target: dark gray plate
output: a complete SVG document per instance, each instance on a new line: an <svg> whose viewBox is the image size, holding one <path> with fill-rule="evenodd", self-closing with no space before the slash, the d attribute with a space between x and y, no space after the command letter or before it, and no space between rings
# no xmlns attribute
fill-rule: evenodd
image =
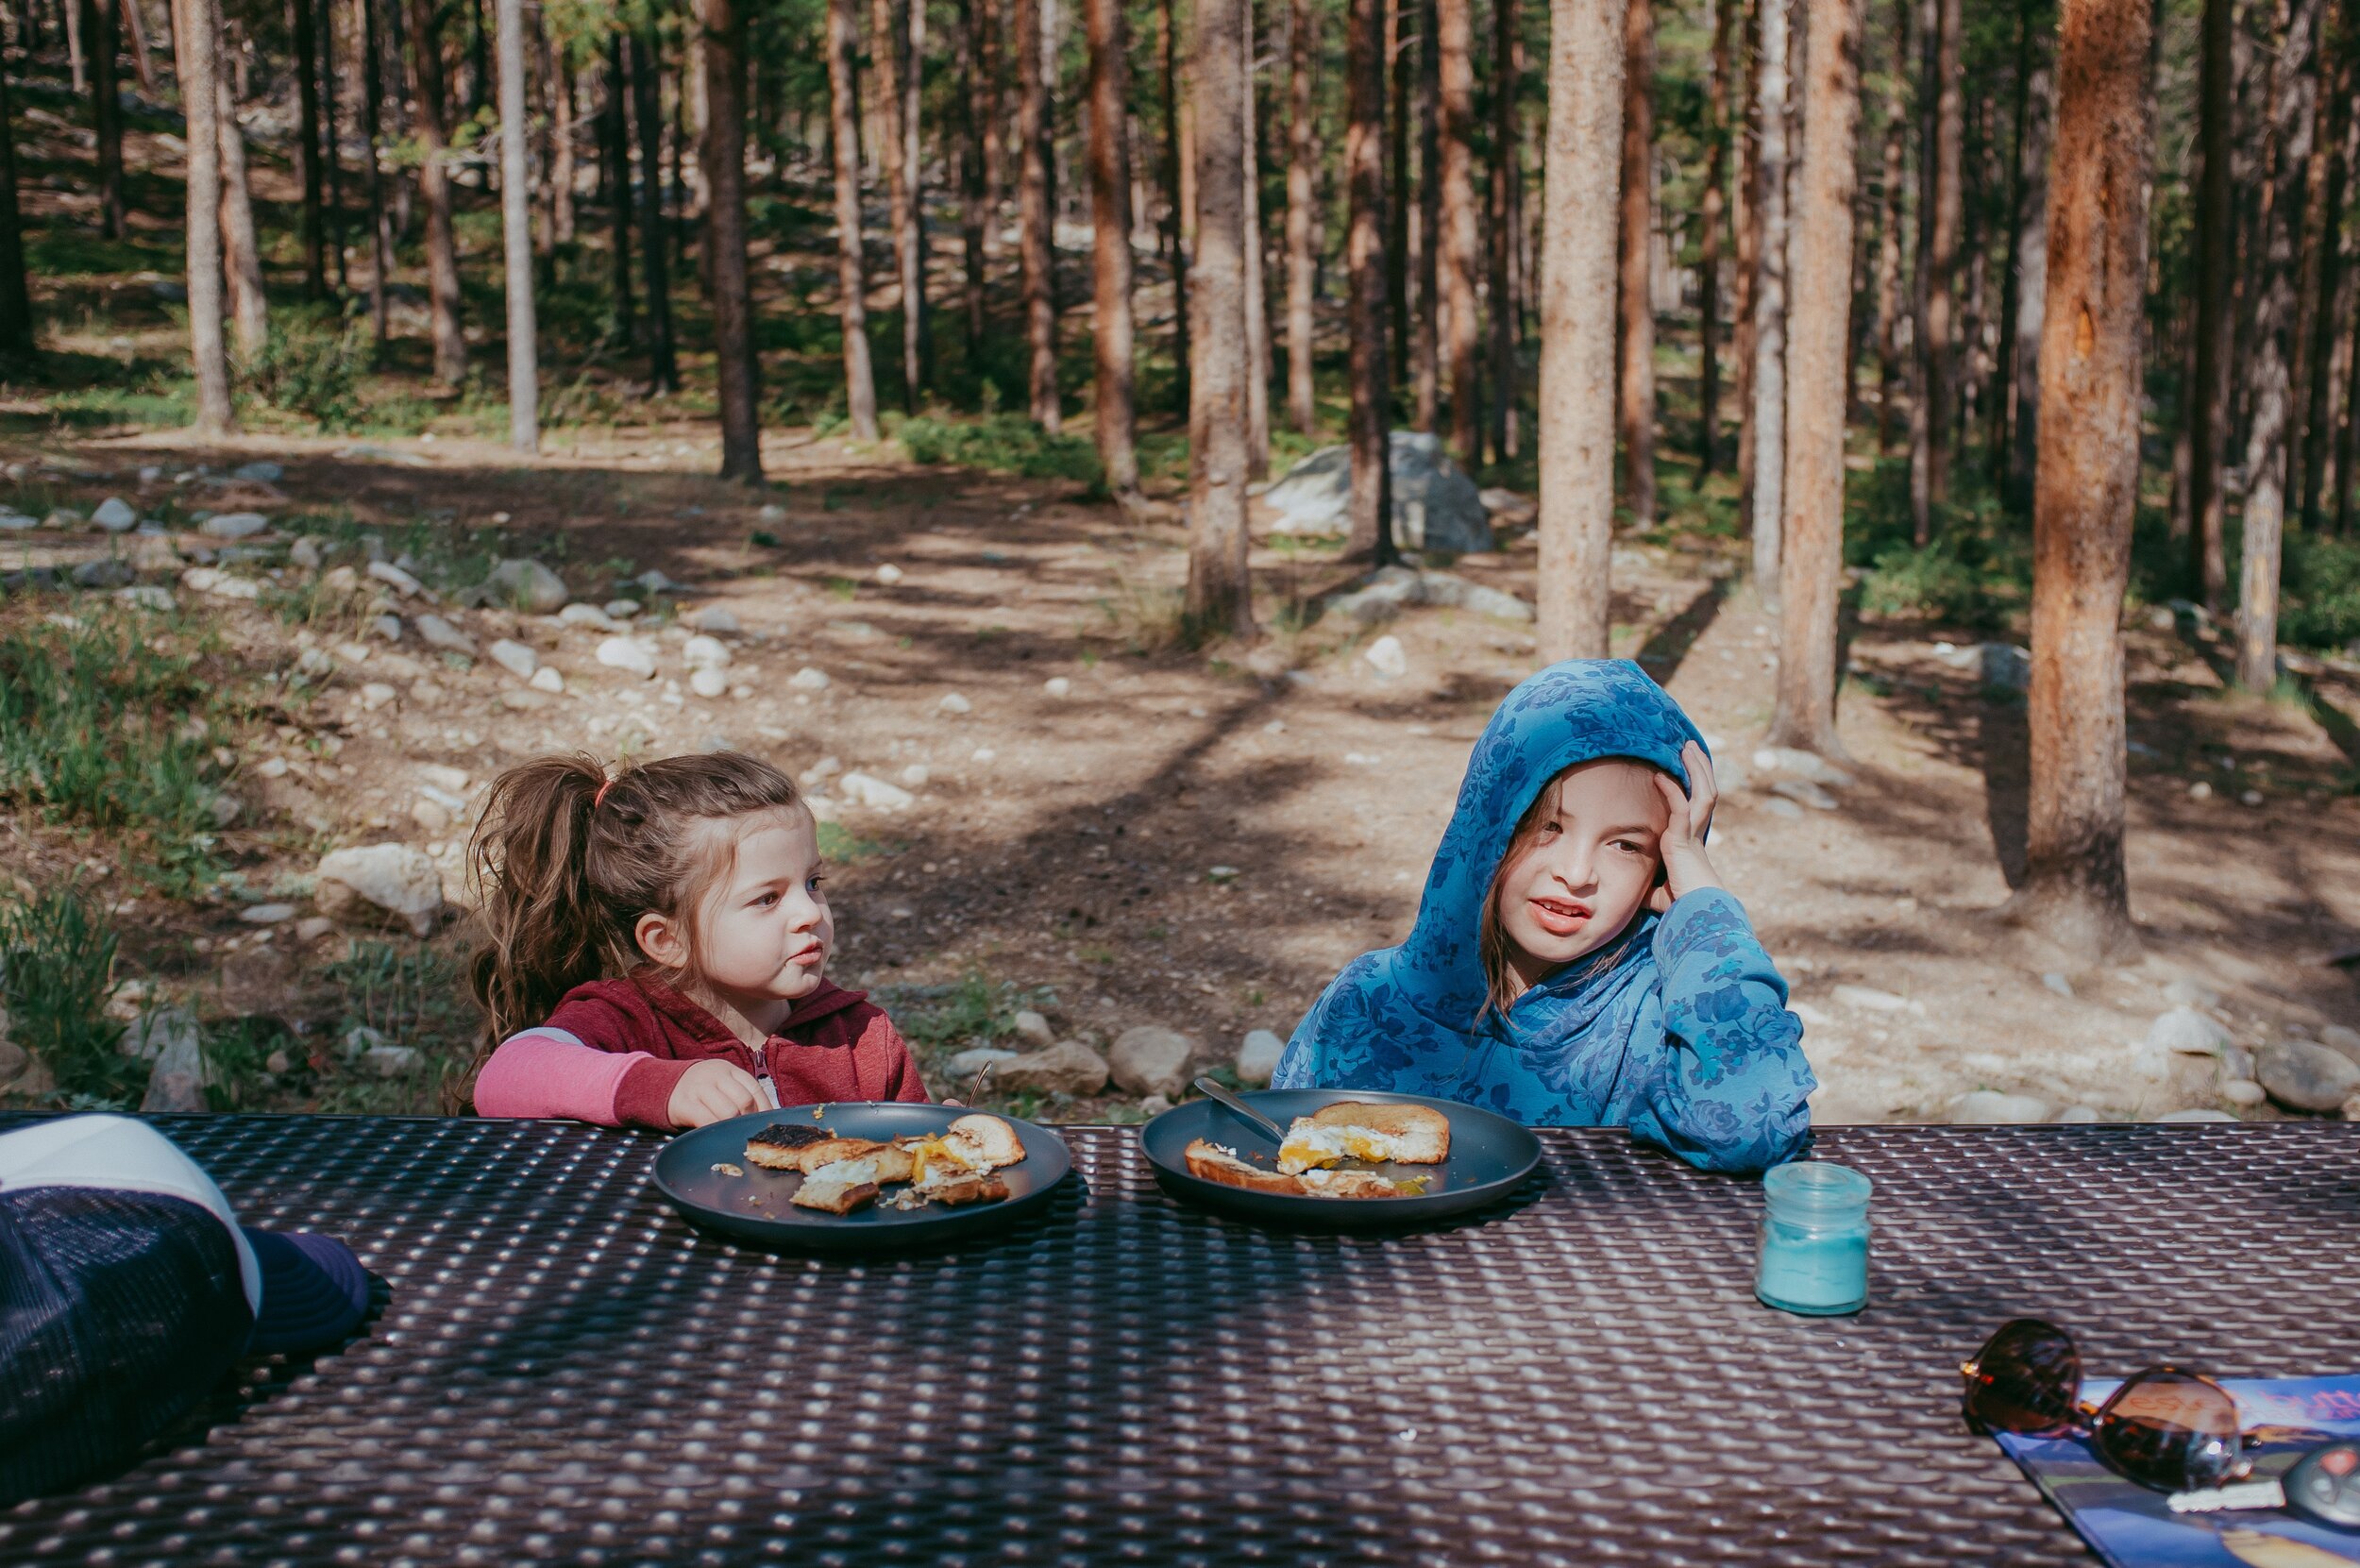
<svg viewBox="0 0 2360 1568"><path fill-rule="evenodd" d="M820 1106L803 1105L741 1116L682 1133L659 1152L651 1176L662 1195L694 1223L763 1245L810 1251L856 1252L928 1244L990 1233L1042 1206L1071 1169L1070 1152L1056 1133L1016 1118L1003 1118L1017 1131L1028 1158L997 1172L1012 1192L1008 1200L950 1208L936 1204L906 1211L870 1206L844 1217L793 1206L788 1200L804 1179L800 1173L770 1172L745 1161L747 1138L777 1122L814 1124L838 1136L886 1141L898 1137L941 1133L968 1108L908 1103L840 1103ZM716 1164L733 1164L744 1172L734 1176L711 1169Z"/></svg>
<svg viewBox="0 0 2360 1568"><path fill-rule="evenodd" d="M1248 1091L1239 1097L1281 1128L1335 1102L1425 1104L1442 1112L1451 1122L1451 1155L1441 1166L1379 1166L1388 1176L1428 1175L1429 1187L1423 1195L1390 1199L1341 1199L1258 1192L1199 1178L1188 1172L1184 1150L1198 1137L1233 1149L1248 1162L1267 1168L1273 1163L1277 1147L1267 1136L1212 1100L1192 1100L1158 1116L1142 1127L1141 1145L1160 1186L1175 1198L1245 1218L1306 1229L1392 1229L1427 1223L1486 1206L1509 1195L1530 1175L1540 1160L1541 1145L1530 1130L1506 1117L1460 1103L1407 1094L1340 1089Z"/></svg>

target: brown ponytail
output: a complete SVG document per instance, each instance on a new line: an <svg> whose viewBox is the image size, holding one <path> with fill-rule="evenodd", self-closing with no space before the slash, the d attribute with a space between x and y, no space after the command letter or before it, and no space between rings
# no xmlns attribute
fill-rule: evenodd
<svg viewBox="0 0 2360 1568"><path fill-rule="evenodd" d="M631 973L649 963L633 935L639 917L652 911L683 922L694 947L696 909L704 892L733 858L736 818L801 806L795 782L771 764L733 751L666 757L623 770L613 778L588 754L537 759L512 768L495 780L470 847L469 863L485 939L471 962L470 984L486 1015L478 1065L503 1037L546 1019L565 992L588 981Z"/></svg>

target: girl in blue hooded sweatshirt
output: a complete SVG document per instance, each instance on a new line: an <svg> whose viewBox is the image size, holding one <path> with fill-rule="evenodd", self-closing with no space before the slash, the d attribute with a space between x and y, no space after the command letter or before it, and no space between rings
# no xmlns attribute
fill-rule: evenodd
<svg viewBox="0 0 2360 1568"><path fill-rule="evenodd" d="M1559 663L1527 680L1509 695L1478 740L1407 942L1357 958L1331 983L1293 1035L1273 1079L1273 1087L1342 1087L1427 1094L1492 1108L1529 1125L1619 1125L1706 1170L1752 1173L1799 1156L1810 1148L1808 1096L1815 1087L1783 984L1736 899L1721 887L1703 848L1716 793L1702 736L1667 694L1629 660Z"/></svg>

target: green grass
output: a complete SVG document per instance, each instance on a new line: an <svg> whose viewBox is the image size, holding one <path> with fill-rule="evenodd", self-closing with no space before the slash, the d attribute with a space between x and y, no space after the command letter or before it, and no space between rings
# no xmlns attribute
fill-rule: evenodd
<svg viewBox="0 0 2360 1568"><path fill-rule="evenodd" d="M382 1078L357 1062L338 1066L320 1085L319 1106L326 1111L383 1114L452 1109L470 1066L480 1015L464 988L460 966L440 951L422 945L366 938L350 942L345 955L324 967L321 977L344 995L344 1009L327 1051L334 1055L346 1033L361 1026L377 1031L388 1043L411 1047L418 1053L418 1065L405 1072Z"/></svg>
<svg viewBox="0 0 2360 1568"><path fill-rule="evenodd" d="M1104 475L1093 443L1083 437L1070 434L1051 435L1024 415L999 413L975 421L943 419L929 415L902 420L895 434L913 462L927 464L954 464L1035 478L1070 480L1087 484L1094 494L1103 488Z"/></svg>
<svg viewBox="0 0 2360 1568"><path fill-rule="evenodd" d="M893 852L888 847L877 841L859 836L838 822L825 821L818 823L818 845L823 860L837 866L847 866Z"/></svg>
<svg viewBox="0 0 2360 1568"><path fill-rule="evenodd" d="M86 896L78 885L68 881L0 905L0 997L6 1001L8 1037L46 1065L66 1103L86 1108L126 1108L137 1103L147 1065L118 1051L123 1026L106 1015L118 938L103 904Z"/></svg>
<svg viewBox="0 0 2360 1568"><path fill-rule="evenodd" d="M220 678L211 639L177 618L131 617L109 609L71 626L43 620L0 632L0 796L51 822L108 833L116 836L119 861L131 875L167 891L186 893L211 882L218 872L215 807L220 768L212 750L234 737L239 720Z"/></svg>

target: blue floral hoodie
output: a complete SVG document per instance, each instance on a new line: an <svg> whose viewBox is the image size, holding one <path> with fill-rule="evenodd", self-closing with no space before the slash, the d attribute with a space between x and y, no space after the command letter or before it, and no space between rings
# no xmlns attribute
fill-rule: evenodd
<svg viewBox="0 0 2360 1568"><path fill-rule="evenodd" d="M1407 942L1357 958L1327 987L1294 1033L1273 1081L1275 1087L1328 1087L1420 1093L1492 1108L1529 1125L1618 1125L1705 1170L1752 1173L1802 1155L1811 1144L1807 1098L1815 1087L1785 986L1734 897L1721 888L1690 892L1660 917L1644 909L1617 939L1522 994L1507 1013L1483 1016L1487 986L1478 948L1482 906L1515 826L1544 785L1568 766L1602 757L1632 757L1687 783L1680 750L1702 737L1671 698L1631 661L1561 662L1527 679L1507 697L1476 744Z"/></svg>

